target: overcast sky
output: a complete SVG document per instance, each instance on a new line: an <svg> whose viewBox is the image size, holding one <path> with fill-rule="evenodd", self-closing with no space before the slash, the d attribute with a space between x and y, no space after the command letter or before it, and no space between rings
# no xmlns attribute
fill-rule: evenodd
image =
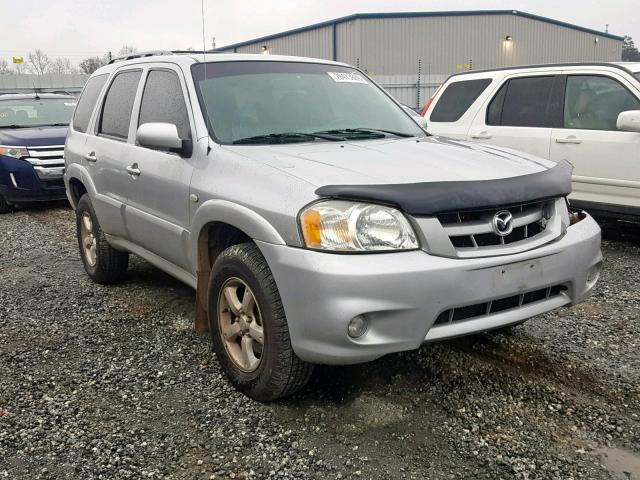
<svg viewBox="0 0 640 480"><path fill-rule="evenodd" d="M75 63L89 56L100 55L110 50L115 52L124 44L135 46L138 50L202 48L201 0L0 0L0 18L2 22L2 34L0 38L0 57L10 61L12 55L26 55L28 51L40 48L53 57L59 56L68 57ZM640 41L640 5L638 0L537 0L470 0L289 0L205 0L205 9L207 48L211 48L211 37L215 36L217 47L354 13L406 11L472 10L491 9L516 9L603 31L607 22L611 33L622 35L628 34Z"/></svg>

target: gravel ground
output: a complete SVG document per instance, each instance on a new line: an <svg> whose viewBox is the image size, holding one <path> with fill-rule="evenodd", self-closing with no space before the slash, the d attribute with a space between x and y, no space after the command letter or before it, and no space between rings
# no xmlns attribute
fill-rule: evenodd
<svg viewBox="0 0 640 480"><path fill-rule="evenodd" d="M92 283L84 273L77 250L72 210L62 207L24 210L0 218L0 479L230 479L294 478L299 479L440 479L451 478L524 479L640 479L640 229L631 226L607 228L603 247L606 262L598 289L587 303L538 317L506 334L485 334L423 347L419 351L389 356L368 365L319 369L304 393L266 406L249 400L229 387L209 349L208 339L192 333L194 292L139 259L133 259L127 282L105 288Z"/></svg>

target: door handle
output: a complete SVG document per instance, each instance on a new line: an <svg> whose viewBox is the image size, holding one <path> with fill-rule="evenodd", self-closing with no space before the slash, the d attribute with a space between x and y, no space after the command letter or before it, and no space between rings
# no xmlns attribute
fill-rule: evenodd
<svg viewBox="0 0 640 480"><path fill-rule="evenodd" d="M91 152L85 155L84 156L85 160L86 160L89 162L94 163L97 161L97 157L95 153L96 152Z"/></svg>
<svg viewBox="0 0 640 480"><path fill-rule="evenodd" d="M472 133L471 132L470 137L473 139L489 139L493 136L486 131L480 131L482 132Z"/></svg>
<svg viewBox="0 0 640 480"><path fill-rule="evenodd" d="M582 140L574 136L568 136L570 137L562 138L555 138L555 143L562 144L581 144Z"/></svg>
<svg viewBox="0 0 640 480"><path fill-rule="evenodd" d="M138 177L141 173L141 172L138 167L137 163L135 163L131 165L126 167L126 170L128 174L134 177Z"/></svg>

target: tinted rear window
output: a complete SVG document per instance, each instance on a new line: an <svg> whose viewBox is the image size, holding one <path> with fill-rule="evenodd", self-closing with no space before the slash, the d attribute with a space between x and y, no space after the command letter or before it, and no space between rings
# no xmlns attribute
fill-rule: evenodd
<svg viewBox="0 0 640 480"><path fill-rule="evenodd" d="M85 132L87 131L90 118L96 104L97 99L108 77L108 74L104 74L95 76L89 79L78 101L73 120L73 129L80 132Z"/></svg>
<svg viewBox="0 0 640 480"><path fill-rule="evenodd" d="M434 122L454 122L460 119L467 110L486 88L491 83L491 79L476 79L474 80L460 81L449 84L440 97L430 116L430 120Z"/></svg>
<svg viewBox="0 0 640 480"><path fill-rule="evenodd" d="M540 76L538 77L528 77L511 79L506 85L502 87L492 101L487 113L487 123L491 125L537 127L551 126L547 117L547 110L553 86L554 76Z"/></svg>
<svg viewBox="0 0 640 480"><path fill-rule="evenodd" d="M141 71L127 71L116 75L111 84L105 98L100 122L99 133L118 138L126 139L128 135L131 116L136 93L141 75Z"/></svg>

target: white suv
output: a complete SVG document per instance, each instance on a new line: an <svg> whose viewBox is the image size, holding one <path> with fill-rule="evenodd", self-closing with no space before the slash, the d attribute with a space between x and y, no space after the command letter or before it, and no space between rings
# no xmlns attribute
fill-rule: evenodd
<svg viewBox="0 0 640 480"><path fill-rule="evenodd" d="M640 63L596 63L590 64L565 64L519 67L455 74L448 78L436 92L423 111L429 133L511 148L555 161L567 160L574 165L572 204L599 214L621 218L640 219Z"/></svg>

